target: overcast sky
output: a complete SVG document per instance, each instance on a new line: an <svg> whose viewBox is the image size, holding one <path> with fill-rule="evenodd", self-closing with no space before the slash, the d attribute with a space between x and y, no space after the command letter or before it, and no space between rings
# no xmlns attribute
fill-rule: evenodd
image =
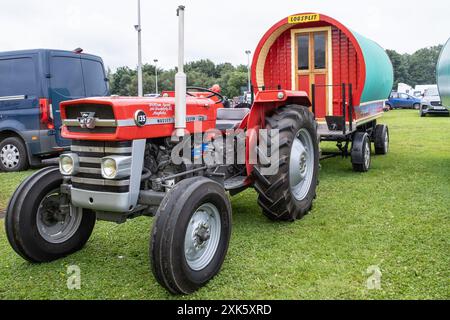
<svg viewBox="0 0 450 320"><path fill-rule="evenodd" d="M337 19L350 28L376 41L385 48L411 53L420 48L443 43L450 37L450 1L446 0L374 0L261 0L257 1L231 0L142 0L143 54L144 62L151 62L157 57L163 67L172 67L176 64L177 36L176 8L180 4L186 5L186 61L209 58L215 62L231 62L235 64L246 64L245 49L253 51L261 37L270 27L281 19L292 14L304 12L319 12ZM113 69L125 65L132 67L136 65L137 34L133 27L137 22L136 0L0 0L0 51L37 48L73 49L80 46L87 52L102 56L106 65Z"/></svg>

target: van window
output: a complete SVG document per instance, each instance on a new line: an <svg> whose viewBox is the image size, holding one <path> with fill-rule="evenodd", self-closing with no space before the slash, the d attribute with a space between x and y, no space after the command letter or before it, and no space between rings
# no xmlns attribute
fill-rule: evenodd
<svg viewBox="0 0 450 320"><path fill-rule="evenodd" d="M82 59L83 76L84 76L86 92L86 96L90 97L93 96L103 96L107 95L108 91L107 84L105 80L105 76L103 66L99 61L92 60L86 59Z"/></svg>
<svg viewBox="0 0 450 320"><path fill-rule="evenodd" d="M51 70L52 75L51 80L51 84L52 88L60 94L69 97L85 97L85 92L83 82L83 76L80 58L63 57L53 56L51 62Z"/></svg>
<svg viewBox="0 0 450 320"><path fill-rule="evenodd" d="M34 63L32 58L16 58L14 59L10 59L0 60L0 96L16 96L20 95L37 96L36 69L35 71Z"/></svg>

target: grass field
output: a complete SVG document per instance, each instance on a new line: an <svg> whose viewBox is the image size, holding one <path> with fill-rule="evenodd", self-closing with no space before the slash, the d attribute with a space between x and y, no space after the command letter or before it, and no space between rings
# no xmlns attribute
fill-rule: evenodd
<svg viewBox="0 0 450 320"><path fill-rule="evenodd" d="M229 251L221 273L199 292L187 297L173 297L157 284L149 269L148 249L152 219L140 218L123 225L99 222L85 249L69 257L49 264L33 265L24 261L13 252L6 239L3 223L0 224L0 299L173 299L333 299L450 299L450 118L435 117L419 118L416 111L394 111L386 114L382 121L388 124L391 132L391 154L374 158L371 171L366 174L353 173L348 159L335 158L322 162L318 195L313 211L302 220L292 223L273 223L264 218L257 205L255 192L247 191L233 198L233 233ZM19 183L27 174L2 174L0 176L0 209L6 207L8 198ZM82 290L69 291L66 286L67 266L75 264L81 268ZM366 285L369 266L377 266L382 272L380 290L369 290Z"/></svg>

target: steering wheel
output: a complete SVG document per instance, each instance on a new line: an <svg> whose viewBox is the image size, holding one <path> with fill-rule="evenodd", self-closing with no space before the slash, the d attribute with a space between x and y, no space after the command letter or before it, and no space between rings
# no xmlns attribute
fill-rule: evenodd
<svg viewBox="0 0 450 320"><path fill-rule="evenodd" d="M212 94L210 95L209 95L205 98L211 98L215 96L219 98L219 102L218 100L215 104L220 104L224 102L225 100L224 96L223 96L219 93L216 92L209 89L204 88L200 87L188 87L186 88L187 92L187 96L188 95L192 97L198 97L188 92L193 90L197 92L207 92Z"/></svg>

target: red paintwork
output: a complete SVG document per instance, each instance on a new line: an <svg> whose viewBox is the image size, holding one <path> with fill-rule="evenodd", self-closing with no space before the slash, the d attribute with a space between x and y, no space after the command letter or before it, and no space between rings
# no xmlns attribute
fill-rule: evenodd
<svg viewBox="0 0 450 320"><path fill-rule="evenodd" d="M241 129L247 129L248 132L246 142L247 149L246 150L246 164L247 174L250 176L253 170L253 165L249 162L250 154L250 148L254 148L256 140L256 137L251 133L253 132L257 133L260 128L265 128L265 118L275 109L288 104L295 104L307 106L311 106L311 103L306 92L300 91L274 90L258 91L255 96L255 100L250 112L241 124ZM283 93L283 99L278 97L279 93Z"/></svg>
<svg viewBox="0 0 450 320"><path fill-rule="evenodd" d="M83 104L101 104L113 106L114 115L116 120L130 120L134 121L134 116L137 110L143 110L147 115L147 119L168 118L174 118L175 99L171 97L157 98L137 98L115 97L109 97L105 98L91 98L68 101L61 103L61 115L62 119L66 119L65 108L70 105ZM165 137L171 136L175 128L173 123L167 124L148 125L141 127L134 125L123 127L118 127L116 133L112 134L79 133L69 132L65 126L62 127L62 137L69 139L115 141L132 140L139 139ZM216 124L216 110L223 106L210 99L189 97L187 99L187 116L197 116L202 115L207 117L207 120L202 122L202 132L215 128ZM195 133L194 122L187 122L187 130L192 133Z"/></svg>
<svg viewBox="0 0 450 320"><path fill-rule="evenodd" d="M174 118L175 101L173 92L164 92L165 97L157 98L130 98L120 97L90 98L68 101L61 103L61 118L66 120L66 107L71 105L84 104L91 104L112 106L116 120L134 120L135 113L139 110L146 112L148 119L161 118ZM296 104L310 106L311 104L306 92L298 91L274 90L256 92L254 103L249 113L240 124L239 128L257 134L258 130L265 127L265 119L268 114L278 107L290 104ZM116 133L112 134L80 133L69 132L66 126L62 126L62 136L68 139L109 141L118 141L165 137L172 136L174 129L174 124L157 124L141 127L134 125L123 127L118 127ZM209 120L201 122L201 132L216 128L216 121L217 109L224 106L209 98L187 97L187 116L193 116L204 115ZM255 145L257 135L249 134L247 139L246 166L248 176L247 183L251 183L250 176L254 166L249 163L250 147ZM187 130L191 133L197 133L197 129L192 122L187 122ZM200 92L195 95L204 95Z"/></svg>
<svg viewBox="0 0 450 320"><path fill-rule="evenodd" d="M354 105L359 105L365 80L366 75L364 58L361 50L354 35L343 25L334 19L320 13L320 21L307 23L293 24L277 38L271 47L265 61L264 76L265 87L269 89L276 88L280 85L284 89L292 89L291 46L291 30L300 28L304 29L328 26L332 27L333 84L349 83L353 83L353 101ZM252 68L252 83L257 84L256 75L257 63L262 50L269 37L279 29L288 24L288 18L284 18L277 23L267 31L257 46L253 59ZM340 87L333 87L333 107L334 115L342 115L342 93ZM316 112L319 119L325 115L325 90L317 88L316 101ZM309 94L309 77L299 77L299 90L305 91ZM316 76L316 83L323 82L326 80Z"/></svg>

